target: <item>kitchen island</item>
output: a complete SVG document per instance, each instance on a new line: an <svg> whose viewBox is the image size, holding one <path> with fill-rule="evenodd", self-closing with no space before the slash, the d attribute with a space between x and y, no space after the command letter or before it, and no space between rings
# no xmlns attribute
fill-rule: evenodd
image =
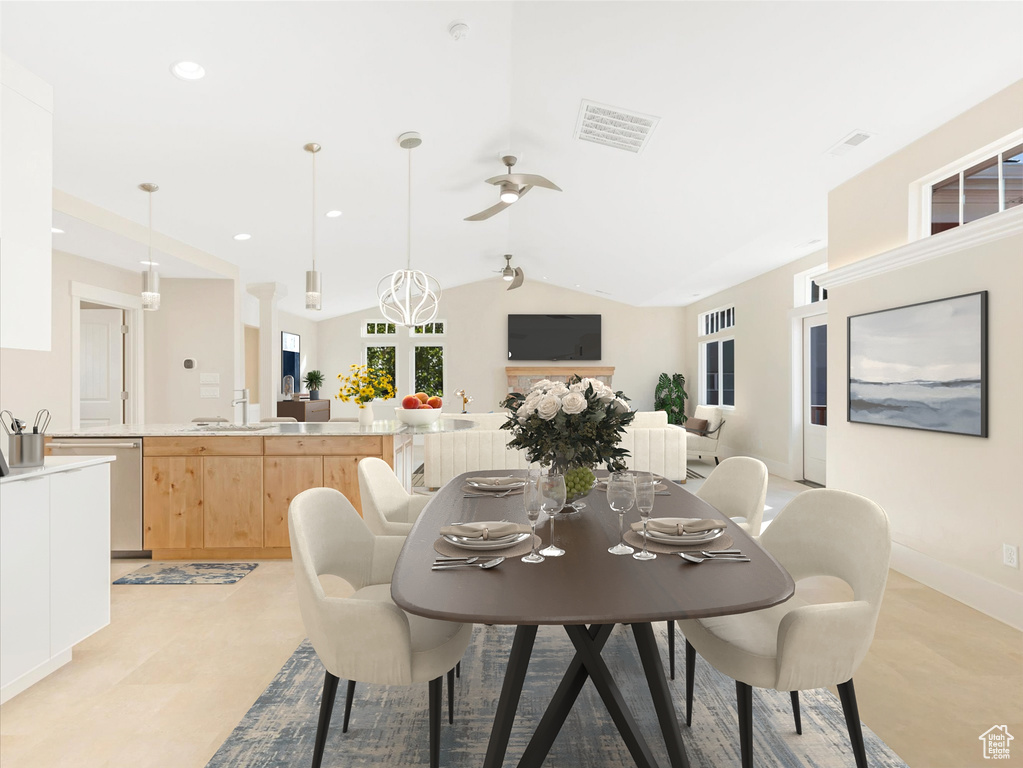
<svg viewBox="0 0 1023 768"><path fill-rule="evenodd" d="M342 492L361 513L357 465L362 458L377 457L389 463L407 490L411 490L412 441L415 434L471 428L473 422L443 417L436 424L414 428L397 421L378 421L367 427L345 422L313 423L264 423L248 425L211 424L128 425L54 434L51 439L110 438L137 440L142 446L142 547L156 559L290 558L287 511L293 497L309 487L332 487Z"/></svg>

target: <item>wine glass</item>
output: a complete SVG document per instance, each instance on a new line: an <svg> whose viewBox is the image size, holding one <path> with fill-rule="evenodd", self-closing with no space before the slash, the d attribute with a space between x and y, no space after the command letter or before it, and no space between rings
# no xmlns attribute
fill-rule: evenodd
<svg viewBox="0 0 1023 768"><path fill-rule="evenodd" d="M532 535L531 540L532 546L530 554L520 558L525 563L540 563L546 559L537 552L535 529L541 508L540 474L539 469L528 469L524 489L524 503L526 515L530 523Z"/></svg>
<svg viewBox="0 0 1023 768"><path fill-rule="evenodd" d="M651 560L656 558L656 554L649 552L647 548L648 536L648 522L654 506L656 479L649 473L640 473L636 479L636 504L643 522L643 533L644 545L642 551L633 554L634 558L640 560Z"/></svg>
<svg viewBox="0 0 1023 768"><path fill-rule="evenodd" d="M619 519L619 530L620 538L619 543L609 548L608 552L617 555L625 555L632 554L635 550L624 542L624 514L631 509L635 503L636 489L633 475L623 472L611 474L608 480L607 497L609 505L613 511L617 512Z"/></svg>
<svg viewBox="0 0 1023 768"><path fill-rule="evenodd" d="M555 516L564 505L566 500L566 488L564 475L552 473L540 477L541 509L548 514L550 520L551 534L551 542L549 546L540 551L541 555L552 557L563 556L566 552L555 544Z"/></svg>

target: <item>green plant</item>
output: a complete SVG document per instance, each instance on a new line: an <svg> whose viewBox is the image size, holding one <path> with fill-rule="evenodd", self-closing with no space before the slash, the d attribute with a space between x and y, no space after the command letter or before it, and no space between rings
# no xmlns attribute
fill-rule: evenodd
<svg viewBox="0 0 1023 768"><path fill-rule="evenodd" d="M322 386L324 382L324 377L321 371L315 370L307 371L304 382L309 391L318 391Z"/></svg>
<svg viewBox="0 0 1023 768"><path fill-rule="evenodd" d="M666 411L669 424L682 426L686 420L685 411L685 402L688 396L684 388L685 380L683 375L676 373L670 376L666 373L661 373L655 391L654 409Z"/></svg>

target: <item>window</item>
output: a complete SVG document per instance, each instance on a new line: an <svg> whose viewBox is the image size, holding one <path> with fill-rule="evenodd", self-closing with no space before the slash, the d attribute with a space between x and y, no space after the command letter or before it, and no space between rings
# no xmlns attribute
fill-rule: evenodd
<svg viewBox="0 0 1023 768"><path fill-rule="evenodd" d="M392 345L384 346L377 346L367 345L365 357L367 367L374 369L381 370L390 375L396 393L398 389L396 374L396 347Z"/></svg>
<svg viewBox="0 0 1023 768"><path fill-rule="evenodd" d="M827 300L828 296L828 291L817 283L816 279L828 271L828 265L825 263L795 274L793 278L794 291L793 298L793 307L800 307Z"/></svg>
<svg viewBox="0 0 1023 768"><path fill-rule="evenodd" d="M732 327L735 325L735 306L731 306L703 313L698 318L698 328L699 336L704 336L714 334Z"/></svg>
<svg viewBox="0 0 1023 768"><path fill-rule="evenodd" d="M816 282L811 279L809 292L810 294L810 303L827 300L827 289L820 288Z"/></svg>
<svg viewBox="0 0 1023 768"><path fill-rule="evenodd" d="M963 167L943 173L941 178L927 185L930 199L924 199L929 213L929 234L936 234L1023 204L1023 146L1016 137L1009 140L1013 145L1001 151L991 150L979 157L975 155L962 163Z"/></svg>
<svg viewBox="0 0 1023 768"><path fill-rule="evenodd" d="M423 325L419 325L410 327L410 335L415 336L439 336L445 333L446 321L436 321Z"/></svg>
<svg viewBox="0 0 1023 768"><path fill-rule="evenodd" d="M444 349L443 345L423 344L415 344L413 351L413 379L415 392L423 392L431 396L444 397Z"/></svg>
<svg viewBox="0 0 1023 768"><path fill-rule="evenodd" d="M827 426L827 325L823 324L810 327L810 345L809 349L810 365L810 380L809 419L811 424L823 426Z"/></svg>
<svg viewBox="0 0 1023 768"><path fill-rule="evenodd" d="M735 405L735 371L734 338L706 342L701 345L701 365L702 369L701 384L701 403L705 405L718 405L730 407Z"/></svg>
<svg viewBox="0 0 1023 768"><path fill-rule="evenodd" d="M384 322L373 320L368 320L363 323L361 331L363 337L370 337L391 336L396 335L397 332L395 323Z"/></svg>

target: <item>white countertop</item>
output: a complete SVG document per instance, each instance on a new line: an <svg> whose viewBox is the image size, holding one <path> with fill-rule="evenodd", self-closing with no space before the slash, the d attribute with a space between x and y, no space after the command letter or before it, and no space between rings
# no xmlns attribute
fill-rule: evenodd
<svg viewBox="0 0 1023 768"><path fill-rule="evenodd" d="M77 456L57 457L47 456L44 461L44 465L35 467L11 468L11 474L0 479L0 483L14 482L68 471L72 471L115 461L117 457L111 456Z"/></svg>
<svg viewBox="0 0 1023 768"><path fill-rule="evenodd" d="M252 424L260 429L232 429L230 424L213 425L206 427L195 424L158 424L126 425L49 433L52 438L85 437L110 438L177 436L233 436L244 435L267 436L289 436L320 435L324 436L422 434L469 429L476 427L475 421L453 417L442 416L433 424L420 427L412 427L396 420L375 421L370 426L362 427L356 422L281 422Z"/></svg>

